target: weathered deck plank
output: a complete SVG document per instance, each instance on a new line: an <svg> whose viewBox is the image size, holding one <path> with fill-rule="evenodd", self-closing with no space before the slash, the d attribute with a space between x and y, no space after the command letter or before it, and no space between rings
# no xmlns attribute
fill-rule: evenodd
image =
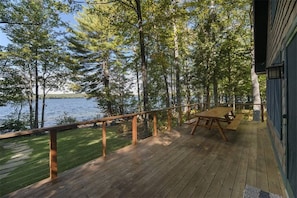
<svg viewBox="0 0 297 198"><path fill-rule="evenodd" d="M256 186L257 184L256 178L257 166L257 147L258 139L257 141L258 136L256 135L252 135L251 133L250 142L249 153L248 168L247 177L247 181L246 183L252 186Z"/></svg>
<svg viewBox="0 0 297 198"><path fill-rule="evenodd" d="M242 197L244 188L246 184L277 194L284 196L284 190L274 157L269 138L263 124L245 122L243 121L236 132L226 131L229 141L224 143L216 130L199 129L195 135L190 135L192 125L185 125L174 131L161 137L154 137L146 139L135 146L129 146L109 155L105 158L100 158L81 166L58 175L58 179L53 182L46 180L12 193L6 197L120 197L237 197Z"/></svg>

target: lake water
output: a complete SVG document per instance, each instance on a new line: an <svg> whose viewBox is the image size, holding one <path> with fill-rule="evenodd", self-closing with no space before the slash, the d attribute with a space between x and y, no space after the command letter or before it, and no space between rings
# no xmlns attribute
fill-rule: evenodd
<svg viewBox="0 0 297 198"><path fill-rule="evenodd" d="M97 118L103 117L103 115L98 107L95 99L77 98L68 98L64 99L46 99L45 120L45 126L54 126L56 123L58 118L64 116L64 113L67 113L67 115L75 118L79 121L89 120ZM0 107L0 122L8 118L9 115L14 112L14 107L7 105L9 106ZM28 106L24 106L22 112L27 113L29 112ZM40 115L42 110L39 110ZM41 100L40 102L40 109L41 107Z"/></svg>

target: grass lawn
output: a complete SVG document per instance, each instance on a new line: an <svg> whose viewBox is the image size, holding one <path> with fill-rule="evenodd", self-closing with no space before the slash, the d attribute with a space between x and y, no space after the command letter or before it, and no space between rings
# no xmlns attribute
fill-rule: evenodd
<svg viewBox="0 0 297 198"><path fill-rule="evenodd" d="M6 162L10 160L13 155L13 151L12 153L11 149L5 149L0 143L0 154L1 152L0 161L0 165L2 165L6 163Z"/></svg>
<svg viewBox="0 0 297 198"><path fill-rule="evenodd" d="M0 196L4 195L48 177L49 177L49 134L44 135L38 135L15 138L10 140L1 140L1 142L14 142L26 144L33 150L29 158L21 165L0 181ZM102 154L101 140L102 136L100 128L82 128L58 133L58 173L59 173L85 163L93 159L100 157ZM131 144L131 139L121 137L117 131L118 130L116 126L107 128L107 153L118 149L127 145ZM0 147L1 154L0 159L0 164L8 161L11 156L9 150L6 150Z"/></svg>

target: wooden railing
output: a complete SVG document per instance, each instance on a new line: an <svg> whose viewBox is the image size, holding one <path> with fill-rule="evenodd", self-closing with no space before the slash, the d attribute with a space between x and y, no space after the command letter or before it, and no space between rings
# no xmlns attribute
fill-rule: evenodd
<svg viewBox="0 0 297 198"><path fill-rule="evenodd" d="M42 128L23 131L8 133L4 134L0 134L0 139L6 139L35 134L49 132L50 136L49 141L49 164L50 178L53 179L57 178L58 174L58 169L57 154L58 156L57 147L57 133L67 130L76 128L80 125L93 124L98 123L102 123L102 156L105 157L106 155L107 142L106 141L106 132L107 122L112 121L118 119L123 119L132 118L132 145L137 145L137 134L138 136L137 126L138 116L147 115L149 114L152 115L153 130L152 135L157 137L158 133L158 122L157 113L160 112L167 111L167 130L171 132L172 126L172 121L173 117L172 112L176 110L179 118L177 123L181 126L183 114L186 115L186 120L189 120L191 115L191 110L200 111L205 110L206 104L200 103L198 104L191 104L185 105L178 107L174 107L158 110L149 111L116 116L107 117L88 121L79 122L71 124L49 127ZM255 104L249 103L245 103L243 104L236 104L237 108L245 106L251 106ZM262 111L262 121L264 121L264 104L260 104ZM223 104L225 105L232 106L232 104ZM182 111L181 110L182 108L187 109Z"/></svg>

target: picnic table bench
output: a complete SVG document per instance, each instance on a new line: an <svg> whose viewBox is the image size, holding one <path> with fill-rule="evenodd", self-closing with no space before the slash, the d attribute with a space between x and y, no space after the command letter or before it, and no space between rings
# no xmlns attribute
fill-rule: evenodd
<svg viewBox="0 0 297 198"><path fill-rule="evenodd" d="M201 112L196 115L197 116L197 120L191 132L192 135L194 135L195 131L198 126L205 127L209 129L213 127L219 128L218 129L220 134L225 141L229 141L228 140L224 132L224 130L237 130L241 120L243 119L243 114L238 114L235 116L232 110L232 107L216 107L212 109L209 109L211 110ZM228 124L225 129L224 127L223 129L221 122L227 122Z"/></svg>

